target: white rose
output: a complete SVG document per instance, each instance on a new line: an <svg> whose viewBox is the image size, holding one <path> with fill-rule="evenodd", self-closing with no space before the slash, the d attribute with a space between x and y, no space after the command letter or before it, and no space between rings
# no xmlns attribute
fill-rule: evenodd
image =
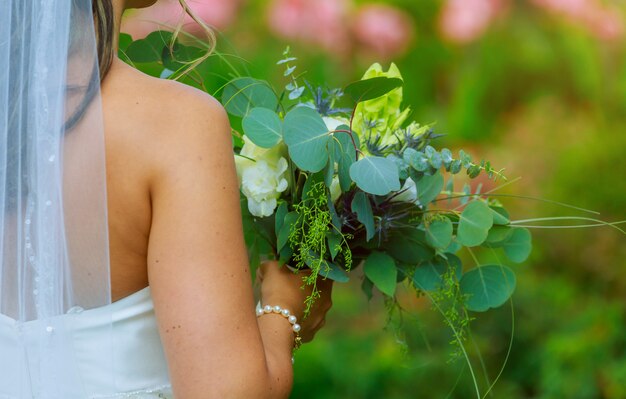
<svg viewBox="0 0 626 399"><path fill-rule="evenodd" d="M252 215L259 217L266 217L272 215L277 205L277 201L280 196L289 186L288 177L288 163L284 156L284 145L280 144L269 149L264 149L257 146L244 136L244 145L241 151L241 156L236 157L237 173L240 180L241 190L248 200L248 208Z"/></svg>
<svg viewBox="0 0 626 399"><path fill-rule="evenodd" d="M409 177L406 180L401 190L401 193L393 197L392 202L402 202L417 203L417 190L415 182Z"/></svg>

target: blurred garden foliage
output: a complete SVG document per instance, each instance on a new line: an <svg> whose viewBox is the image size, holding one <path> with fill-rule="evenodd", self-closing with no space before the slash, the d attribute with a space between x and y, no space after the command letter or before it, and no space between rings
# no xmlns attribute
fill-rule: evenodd
<svg viewBox="0 0 626 399"><path fill-rule="evenodd" d="M437 132L446 134L442 144L451 148L462 147L504 169L509 179L522 178L498 192L533 196L568 203L600 212L603 220L626 220L626 5L623 1L577 0L465 0L391 0L375 2L388 11L368 12L370 0L223 1L232 5L213 21L210 6L206 19L221 28L218 49L223 53L241 56L213 57L196 69L211 92L217 92L229 78L229 63L249 70L252 75L275 82L284 81L275 65L287 43L299 58L299 70L306 70L308 79L333 87L340 82L357 80L372 61L396 61L405 76L405 102L412 107L416 121L437 122ZM577 230L538 230L531 259L517 268L518 284L513 300L515 326L513 346L508 362L492 393L492 398L566 398L571 399L626 398L626 238L614 229L606 227ZM351 283L334 287L335 306L325 329L296 355L296 377L293 398L468 398L477 396L463 360L448 364L451 334L426 300L401 293L398 300L405 309L402 337L388 327L384 303L375 297L369 303L361 293L356 275ZM511 307L481 314L481 327L467 344L475 368L482 368L476 349L480 350L491 381L495 378L506 355L511 333ZM571 215L592 216L575 210L532 200L509 198L503 200L516 218ZM400 28L387 38L389 47L377 40L390 30L383 27ZM479 379L483 393L489 383ZM403 338L407 346L399 345L396 338ZM485 190L495 187L484 180ZM195 85L193 74L186 81ZM376 15L387 19L376 23Z"/></svg>

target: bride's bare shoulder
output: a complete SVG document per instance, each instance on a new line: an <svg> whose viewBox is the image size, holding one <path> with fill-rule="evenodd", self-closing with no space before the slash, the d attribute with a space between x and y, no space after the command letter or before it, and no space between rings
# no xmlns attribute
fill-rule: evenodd
<svg viewBox="0 0 626 399"><path fill-rule="evenodd" d="M206 93L178 82L155 78L144 74L116 59L103 85L102 90L106 111L115 116L115 121L121 125L116 127L129 129L135 134L142 132L149 132L159 136L171 134L185 134L183 127L191 128L199 124L223 124L227 119L223 108L218 101Z"/></svg>
<svg viewBox="0 0 626 399"><path fill-rule="evenodd" d="M134 147L139 146L155 156L174 154L178 151L186 151L199 145L211 152L210 142L230 140L230 129L225 111L219 102L209 95L201 91L180 83L151 77L140 72L116 59L102 86L107 132L113 136L112 140L126 146L130 143ZM167 154L154 154L155 151Z"/></svg>

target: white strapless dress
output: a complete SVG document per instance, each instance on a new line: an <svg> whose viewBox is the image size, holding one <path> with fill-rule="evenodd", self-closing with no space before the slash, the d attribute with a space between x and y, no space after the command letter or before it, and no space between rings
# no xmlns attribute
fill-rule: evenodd
<svg viewBox="0 0 626 399"><path fill-rule="evenodd" d="M103 398L135 398L140 399L173 398L166 362L157 328L149 287L108 306L84 311L72 312L63 316L72 325L74 333L74 351L82 385L72 393L72 387L68 387L67 394L63 399ZM36 397L31 393L18 392L19 386L16 380L19 375L28 375L6 359L18 358L18 335L16 321L0 314L0 399L30 399ZM28 322L21 329L29 329Z"/></svg>

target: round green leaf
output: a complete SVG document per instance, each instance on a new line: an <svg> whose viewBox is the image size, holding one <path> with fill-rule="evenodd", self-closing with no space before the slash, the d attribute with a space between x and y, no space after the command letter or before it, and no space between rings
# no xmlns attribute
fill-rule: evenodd
<svg viewBox="0 0 626 399"><path fill-rule="evenodd" d="M290 156L293 161L300 169L311 172L319 172L325 167L329 160L328 145L330 135L326 126L322 118L317 111L307 107L296 107L286 115L284 123L284 140L288 147Z"/></svg>
<svg viewBox="0 0 626 399"><path fill-rule="evenodd" d="M242 121L242 125L245 135L256 145L263 148L270 148L276 145L283 137L283 131L282 122L277 114L273 111L266 108L254 108L246 115Z"/></svg>
<svg viewBox="0 0 626 399"><path fill-rule="evenodd" d="M397 281L397 274L398 274L395 262L389 255L379 252L372 252L365 262L364 267L364 272L367 278L383 293L389 296L393 296L395 293Z"/></svg>
<svg viewBox="0 0 626 399"><path fill-rule="evenodd" d="M197 47L183 45L179 43L175 43L174 45L163 48L162 53L162 61L164 66L168 69L175 71L184 67L186 63L192 62L201 58L206 51Z"/></svg>
<svg viewBox="0 0 626 399"><path fill-rule="evenodd" d="M487 265L477 267L464 274L460 282L460 287L462 294L467 295L466 306L469 310L480 312L499 307L507 301L513 293L516 285L516 280L514 272L508 267L501 265Z"/></svg>
<svg viewBox="0 0 626 399"><path fill-rule="evenodd" d="M510 222L510 218L508 213L505 208L501 207L489 206L492 211L495 226L496 225L508 225Z"/></svg>
<svg viewBox="0 0 626 399"><path fill-rule="evenodd" d="M381 157L366 157L351 165L350 170L350 176L360 189L368 193L376 195L386 195L393 191L397 191L401 189L399 178L399 174L398 169L394 161L390 159Z"/></svg>
<svg viewBox="0 0 626 399"><path fill-rule="evenodd" d="M382 246L386 251L389 254L400 262L413 265L432 259L435 255L435 251L426 244L425 232L417 229L399 229L389 235Z"/></svg>
<svg viewBox="0 0 626 399"><path fill-rule="evenodd" d="M448 247L452 240L453 231L453 227L452 222L446 218L441 220L437 220L431 223L426 230L426 238L428 243L434 248L440 249L444 249Z"/></svg>
<svg viewBox="0 0 626 399"><path fill-rule="evenodd" d="M493 217L491 209L482 201L473 201L467 205L461 216L457 232L457 241L468 247L478 246L484 242L487 237L489 230L493 224Z"/></svg>
<svg viewBox="0 0 626 399"><path fill-rule="evenodd" d="M127 46L125 53L130 60L135 63L148 63L161 61L162 57L163 49L169 46L172 38L171 32L163 31L156 31L151 33L143 39L134 41Z"/></svg>
<svg viewBox="0 0 626 399"><path fill-rule="evenodd" d="M506 226L494 225L489 231L486 239L483 245L488 247L493 248L501 247L504 242L509 239L512 234L514 229Z"/></svg>
<svg viewBox="0 0 626 399"><path fill-rule="evenodd" d="M430 261L425 262L419 265L415 270L413 277L413 282L416 288L426 291L434 291L442 287L443 281L443 277L450 268L454 268L457 279L460 279L462 274L462 264L460 259L456 256L452 254L445 254L447 259L441 258L439 257Z"/></svg>
<svg viewBox="0 0 626 399"><path fill-rule="evenodd" d="M423 205L427 205L433 201L441 192L445 184L444 177L438 172L432 175L425 175L416 181L417 195L419 202Z"/></svg>
<svg viewBox="0 0 626 399"><path fill-rule="evenodd" d="M525 228L514 228L510 237L503 244L503 248L506 255L510 260L516 263L524 262L530 255L532 248L532 238L529 230Z"/></svg>
<svg viewBox="0 0 626 399"><path fill-rule="evenodd" d="M404 82L398 78L376 77L370 79L360 80L349 85L345 88L344 93L351 97L357 103L374 99L382 96L402 86Z"/></svg>
<svg viewBox="0 0 626 399"><path fill-rule="evenodd" d="M266 82L248 77L237 78L229 82L224 88L222 98L222 103L227 111L233 116L244 117L252 108L260 107L275 110L278 105L278 100L275 94L271 88Z"/></svg>
<svg viewBox="0 0 626 399"><path fill-rule="evenodd" d="M122 53L124 53L133 41L131 35L125 33L121 33L119 34L118 47L118 51Z"/></svg>

